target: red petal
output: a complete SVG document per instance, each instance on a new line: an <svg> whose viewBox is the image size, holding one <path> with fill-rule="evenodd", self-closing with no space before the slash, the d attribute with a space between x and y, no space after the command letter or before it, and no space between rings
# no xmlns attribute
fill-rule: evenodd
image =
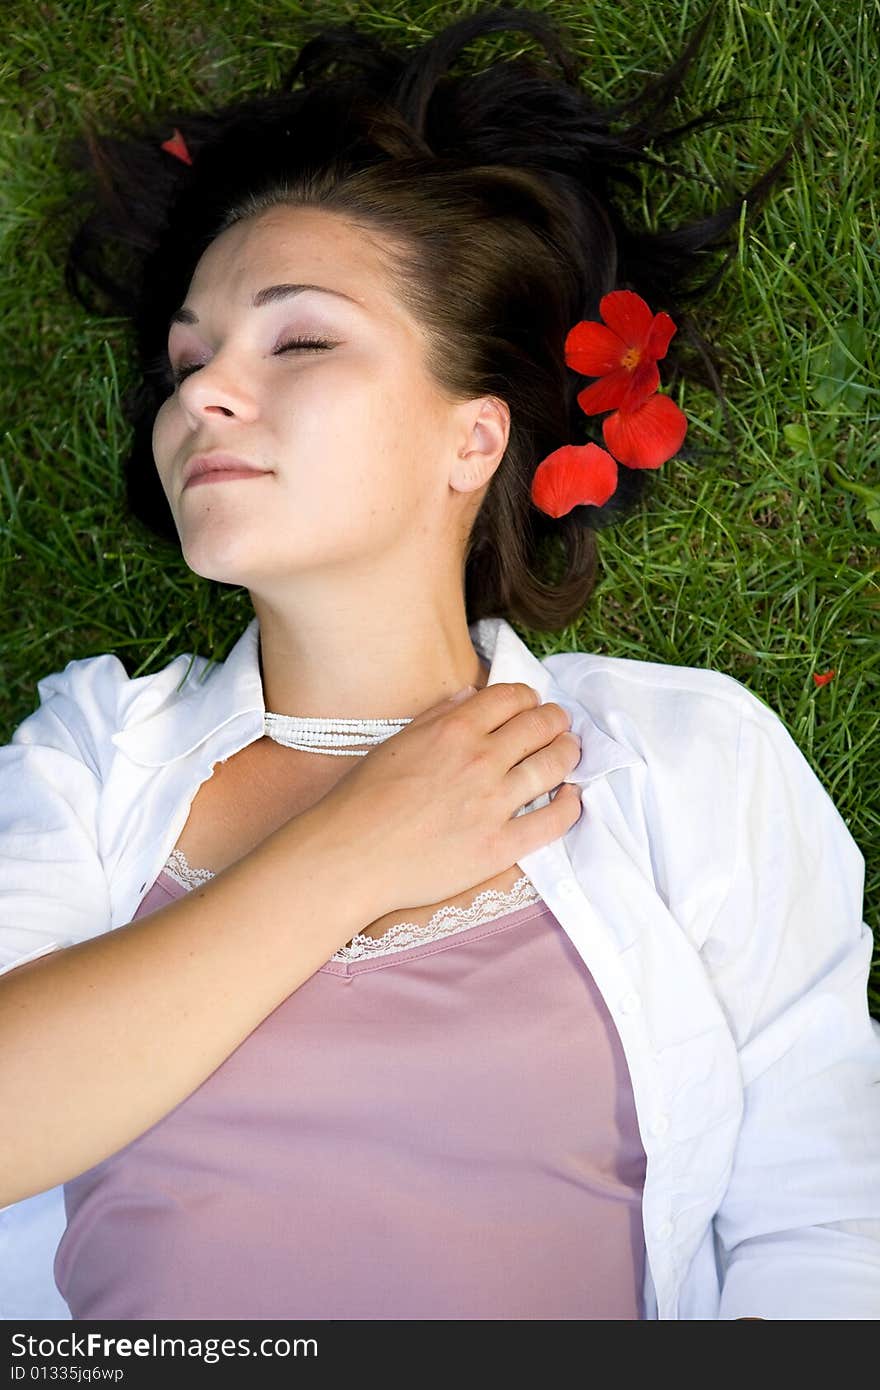
<svg viewBox="0 0 880 1390"><path fill-rule="evenodd" d="M193 162L188 151L184 138L176 127L174 130L172 138L162 143L161 148L186 163L191 165Z"/></svg>
<svg viewBox="0 0 880 1390"><path fill-rule="evenodd" d="M816 686L822 686L828 683L833 678L836 673L835 670L831 670L823 674L813 674L813 679Z"/></svg>
<svg viewBox="0 0 880 1390"><path fill-rule="evenodd" d="M600 302L600 314L610 329L620 337L627 346L642 349L648 337L654 317L647 303L638 295L631 291L619 290L605 295Z"/></svg>
<svg viewBox="0 0 880 1390"><path fill-rule="evenodd" d="M619 461L631 467L644 468L658 468L676 453L686 434L687 418L670 397L656 394L633 412L616 411L603 422L603 434L607 447Z"/></svg>
<svg viewBox="0 0 880 1390"><path fill-rule="evenodd" d="M621 367L611 373L602 377L578 393L576 400L585 414L592 415L619 408L623 405L630 385L632 373Z"/></svg>
<svg viewBox="0 0 880 1390"><path fill-rule="evenodd" d="M585 376L601 376L616 370L620 365L627 346L616 334L602 324L585 321L580 321L570 330L565 340L565 359L568 366Z"/></svg>
<svg viewBox="0 0 880 1390"><path fill-rule="evenodd" d="M659 312L654 317L646 342L644 351L646 356L655 360L660 360L664 358L671 340L677 330L677 326L665 312Z"/></svg>
<svg viewBox="0 0 880 1390"><path fill-rule="evenodd" d="M568 513L576 505L603 505L616 489L618 478L617 463L607 452L592 442L583 446L565 445L548 455L537 467L531 486L531 498L537 508L556 518Z"/></svg>
<svg viewBox="0 0 880 1390"><path fill-rule="evenodd" d="M646 358L637 365L630 375L630 380L623 398L618 404L618 408L627 412L634 411L647 401L658 389L660 382L659 371L654 361Z"/></svg>

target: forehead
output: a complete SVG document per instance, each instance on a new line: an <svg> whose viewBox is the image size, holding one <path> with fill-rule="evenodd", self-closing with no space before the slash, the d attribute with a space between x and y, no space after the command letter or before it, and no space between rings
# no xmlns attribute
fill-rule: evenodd
<svg viewBox="0 0 880 1390"><path fill-rule="evenodd" d="M351 296L361 308L382 317L402 317L402 312L393 300L383 274L377 250L363 230L351 226L338 215L314 208L276 207L236 223L218 235L202 254L193 274L185 302L198 311L197 301L222 291L223 303L249 308L252 295L265 285L288 282L322 285ZM345 310L346 300L329 296L319 297Z"/></svg>

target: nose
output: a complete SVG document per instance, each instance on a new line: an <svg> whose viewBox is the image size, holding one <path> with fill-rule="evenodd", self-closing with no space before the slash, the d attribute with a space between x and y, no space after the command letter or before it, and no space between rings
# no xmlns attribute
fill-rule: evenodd
<svg viewBox="0 0 880 1390"><path fill-rule="evenodd" d="M207 414L212 416L218 413L243 419L253 418L257 408L253 397L241 380L237 381L229 366L219 370L214 359L186 377L180 384L178 391L179 400L184 409L197 417Z"/></svg>

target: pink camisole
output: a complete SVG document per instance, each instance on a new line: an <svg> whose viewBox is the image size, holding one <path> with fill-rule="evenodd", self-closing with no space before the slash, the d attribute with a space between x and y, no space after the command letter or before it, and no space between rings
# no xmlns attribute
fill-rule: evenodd
<svg viewBox="0 0 880 1390"><path fill-rule="evenodd" d="M379 940L359 936L340 950L268 1015L197 1089L133 1142L64 1185L67 1227L55 1253L54 1278L75 1319L543 1320L641 1318L645 1250L641 1206L646 1163L620 1038L592 976L558 921L524 875L508 894L483 893L468 910L442 909L425 928L393 929ZM176 850L134 914L140 919L212 875L189 868Z"/></svg>

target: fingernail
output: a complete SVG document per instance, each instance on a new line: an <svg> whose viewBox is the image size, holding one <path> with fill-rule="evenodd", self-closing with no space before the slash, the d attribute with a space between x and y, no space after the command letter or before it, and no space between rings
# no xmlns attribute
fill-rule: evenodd
<svg viewBox="0 0 880 1390"><path fill-rule="evenodd" d="M476 692L476 687L472 685L467 685L450 697L450 702L460 702Z"/></svg>

